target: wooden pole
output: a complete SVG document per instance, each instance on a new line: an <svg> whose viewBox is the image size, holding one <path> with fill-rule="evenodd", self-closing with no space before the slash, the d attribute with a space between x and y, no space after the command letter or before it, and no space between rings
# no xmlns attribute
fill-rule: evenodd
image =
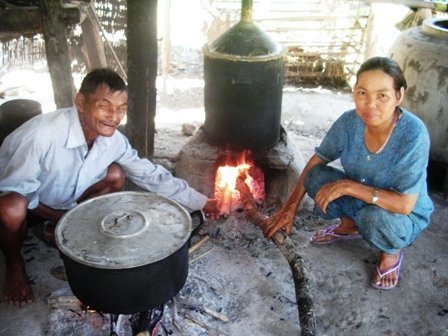
<svg viewBox="0 0 448 336"><path fill-rule="evenodd" d="M58 108L72 106L74 102L74 98L76 91L71 71L71 65L65 25L62 19L64 16L60 0L40 0L40 10L42 22L42 26L44 35L47 61L52 82L55 103Z"/></svg>
<svg viewBox="0 0 448 336"><path fill-rule="evenodd" d="M98 68L107 67L107 63L106 58L103 41L102 41L100 33L100 28L97 21L95 19L95 10L92 2L87 9L87 14L86 18L82 21L81 25L83 37L84 39L86 52L88 57L88 69L91 70Z"/></svg>
<svg viewBox="0 0 448 336"><path fill-rule="evenodd" d="M156 88L157 66L158 51L157 40L157 0L141 0L137 1L127 1L128 16L127 19L127 41L128 63L128 90L129 94L128 111L128 118L126 128L126 133L132 145L140 154L143 157L152 158L154 150L155 117L156 105Z"/></svg>

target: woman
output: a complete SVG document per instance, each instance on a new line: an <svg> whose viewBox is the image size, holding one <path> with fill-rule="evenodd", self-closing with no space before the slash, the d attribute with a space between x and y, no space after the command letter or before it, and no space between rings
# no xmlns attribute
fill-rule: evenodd
<svg viewBox="0 0 448 336"><path fill-rule="evenodd" d="M304 168L292 193L282 209L266 220L263 227L265 235L269 238L282 227L289 234L298 207L306 192L315 202L315 212L326 219L340 218L340 225L332 225L324 230L317 231L310 241L315 244L330 244L340 240L363 238L371 245L380 250L378 261L373 273L371 282L374 287L380 289L390 289L395 287L398 283L403 256L403 249L414 241L420 232L428 225L433 206L427 191L426 174L429 152L429 135L422 121L409 112L399 107L403 100L406 87L406 81L398 64L390 58L375 57L366 61L359 69L353 95L356 109L346 112L335 122L322 142ZM329 163L339 159L344 171L328 166Z"/></svg>

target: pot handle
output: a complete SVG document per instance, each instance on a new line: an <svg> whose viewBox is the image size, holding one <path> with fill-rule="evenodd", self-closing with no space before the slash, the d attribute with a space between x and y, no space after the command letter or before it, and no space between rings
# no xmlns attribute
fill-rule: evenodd
<svg viewBox="0 0 448 336"><path fill-rule="evenodd" d="M205 221L205 216L203 211L201 210L197 210L190 213L190 217L192 218L193 228L188 241L188 245L190 246L191 244L190 239L191 241L191 237L197 235L199 231L202 227Z"/></svg>

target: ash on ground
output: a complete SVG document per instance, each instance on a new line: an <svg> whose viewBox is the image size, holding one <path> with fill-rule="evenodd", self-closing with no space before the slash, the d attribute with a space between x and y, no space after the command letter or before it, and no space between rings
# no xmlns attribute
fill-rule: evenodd
<svg viewBox="0 0 448 336"><path fill-rule="evenodd" d="M198 234L190 238L192 246L205 237L209 239L190 254L189 274L184 286L177 296L165 304L159 335L239 335L282 335L287 336L300 334L299 316L291 270L286 259L273 242L265 238L260 228L246 220L244 213L232 213L229 217L207 222L198 230ZM46 335L51 336L62 335L105 336L110 334L110 315L70 309L53 309L50 314L48 328ZM120 331L122 336L129 336L133 334L131 324L132 315L123 315Z"/></svg>

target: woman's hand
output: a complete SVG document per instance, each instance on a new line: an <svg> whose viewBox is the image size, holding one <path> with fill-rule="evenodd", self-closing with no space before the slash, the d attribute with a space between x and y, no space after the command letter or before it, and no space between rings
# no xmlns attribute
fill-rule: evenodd
<svg viewBox="0 0 448 336"><path fill-rule="evenodd" d="M329 203L343 196L347 195L347 191L348 185L352 182L349 180L340 180L328 183L322 186L317 193L314 200L317 206L326 214L327 207Z"/></svg>
<svg viewBox="0 0 448 336"><path fill-rule="evenodd" d="M324 164L324 161L315 154L309 159L309 160L302 171L294 188L291 194L281 209L273 215L263 221L262 226L264 234L267 238L270 238L279 230L283 228L288 236L290 234L297 210L306 192L303 183L303 181L309 170L314 166L320 164Z"/></svg>
<svg viewBox="0 0 448 336"><path fill-rule="evenodd" d="M297 209L298 204L292 204L290 205L286 205L279 210L270 217L266 218L262 223L262 229L264 234L266 238L270 239L279 229L284 229L288 236L291 232L291 231Z"/></svg>

